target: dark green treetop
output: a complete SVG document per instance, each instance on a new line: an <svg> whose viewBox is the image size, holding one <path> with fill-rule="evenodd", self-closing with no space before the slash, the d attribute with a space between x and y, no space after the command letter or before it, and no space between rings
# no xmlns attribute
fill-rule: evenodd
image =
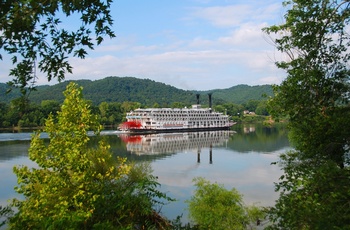
<svg viewBox="0 0 350 230"><path fill-rule="evenodd" d="M272 26L264 29L269 34L279 34L279 38L275 39L276 48L288 56L286 60L277 62L277 66L287 71L287 77L280 85L275 87L275 96L270 102L272 115L286 115L290 118L292 131L298 135L293 135L298 148L309 157L321 154L335 160L341 166L344 162L344 154L348 149L350 138L350 127L344 128L350 123L346 121L350 114L349 103L349 77L350 71L348 63L350 56L348 49L350 42L350 37L347 31L350 21L350 7L348 1L319 0L307 1L285 1L284 5L288 7L284 24Z"/></svg>
<svg viewBox="0 0 350 230"><path fill-rule="evenodd" d="M95 45L101 44L104 36L116 37L111 29L112 21L110 13L110 7L113 0L92 0L78 1L56 0L49 1L43 0L34 1L28 0L5 0L0 2L0 50L9 55L14 66L9 73L13 78L9 83L12 86L20 87L23 95L28 89L33 88L36 78L36 69L45 73L49 81L55 78L60 81L65 78L65 73L72 73L72 66L68 63L68 58L71 54L76 57L83 58L87 55L87 49L93 49ZM62 26L61 17L79 16L81 24L76 30L70 31ZM95 38L93 38L92 29L94 33ZM3 56L0 52L0 60Z"/></svg>
<svg viewBox="0 0 350 230"><path fill-rule="evenodd" d="M278 36L274 41L277 49L286 55L287 59L276 63L278 67L287 71L287 77L280 85L274 87L275 97L269 101L270 113L276 117L281 115L289 117L290 136L295 149L281 156L280 162L284 172L276 186L277 191L281 192L280 196L275 205L271 210L270 217L273 223L269 228L276 229L349 229L350 173L349 169L350 157L350 134L349 73L349 53L350 37L348 31L350 20L350 1L324 0L313 0L307 1L293 0L283 2L286 8L285 23L265 28L265 32Z"/></svg>

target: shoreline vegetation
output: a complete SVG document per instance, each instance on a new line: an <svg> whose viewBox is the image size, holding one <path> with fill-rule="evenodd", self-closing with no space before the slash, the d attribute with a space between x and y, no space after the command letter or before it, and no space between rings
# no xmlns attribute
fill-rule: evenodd
<svg viewBox="0 0 350 230"><path fill-rule="evenodd" d="M272 126L276 124L282 123L286 123L288 121L286 120L280 120L278 121L274 120L271 116L267 116L252 114L254 115L243 115L243 117L232 117L234 122L237 122L237 124L261 124L261 123L266 126ZM0 132L12 132L12 133L24 131L32 131L41 130L45 127L43 126L13 126L9 127L0 127ZM104 130L109 130L118 129L118 128L120 124L102 124Z"/></svg>
<svg viewBox="0 0 350 230"><path fill-rule="evenodd" d="M117 128L120 123L124 122L126 113L139 108L178 108L191 107L194 102L196 94L200 95L200 103L203 108L208 108L209 104L208 101L207 92L184 91L157 83L139 79L129 78L110 77L94 82L76 81L82 84L83 90L92 113L97 115L100 123L107 128L113 127ZM65 82L49 89L45 88L41 88L32 93L28 97L20 96L18 89L13 89L10 94L0 95L1 100L0 105L0 130L13 131L30 129L44 126L46 118L51 114L55 116L59 110L63 100L63 95L61 96L64 87L69 82ZM246 122L264 121L269 114L267 106L269 100L272 96L272 86L250 86L240 85L224 90L211 90L210 93L214 95L213 100L212 109L218 112L231 116L232 120L239 123ZM118 85L117 89L130 88L130 91L124 93L107 90L109 85ZM0 89L6 90L7 85L0 83ZM104 93L104 96L94 94L101 89ZM39 97L34 97L35 94L41 92ZM157 89L156 93L150 89ZM137 84L138 88L134 88Z"/></svg>
<svg viewBox="0 0 350 230"><path fill-rule="evenodd" d="M40 137L40 133L33 135L28 152L29 158L40 166L34 170L24 166L13 167L18 181L16 192L24 196L23 201L13 197L11 204L4 208L0 206L0 217L4 216L8 217L0 225L8 224L11 229L21 229L26 227L37 228L44 226L54 227L60 229L66 228L77 229L135 229L198 229L196 225L192 226L188 223L184 225L177 220L170 221L155 210L160 207L174 200L165 193L158 190L159 184L148 164L136 164L127 162L127 158L118 157L113 159L109 144L101 140L97 148L90 148L87 144L90 139L87 133L88 129L100 133L100 123L97 115L92 113L82 95L82 89L72 82L64 93L66 98L57 117L50 115L46 121L43 131L48 133L50 140L47 144ZM217 220L225 213L238 217L235 223L230 220L221 222L222 226L237 226L237 228L242 229L262 218L265 214L264 210L259 207L242 205L242 196L235 189L227 190L222 185L210 183L204 179L198 178L196 182L196 196L187 201L191 205L190 214L194 222L205 229L215 226ZM207 199L215 201L216 216L213 217L211 213L207 213L203 220L202 216L206 213L207 208L200 204L205 204ZM202 194L201 190L217 192Z"/></svg>

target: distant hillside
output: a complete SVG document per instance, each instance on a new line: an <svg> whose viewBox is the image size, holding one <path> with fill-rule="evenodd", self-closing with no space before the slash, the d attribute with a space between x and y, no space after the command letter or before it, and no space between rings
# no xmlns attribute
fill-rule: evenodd
<svg viewBox="0 0 350 230"><path fill-rule="evenodd" d="M211 91L215 96L215 97L219 98L224 101L231 102L237 104L242 104L250 100L260 100L264 99L263 95L269 96L273 96L273 90L271 85L252 86L244 85L239 85L226 89L220 89Z"/></svg>
<svg viewBox="0 0 350 230"><path fill-rule="evenodd" d="M83 93L85 98L92 101L96 106L102 102L121 102L128 101L139 102L144 105L151 106L157 103L161 106L168 106L175 102L181 102L186 105L190 105L196 103L196 98L195 94L201 94L200 100L202 104L207 105L208 101L207 93L213 93L213 104L229 102L240 104L244 103L250 100L262 100L262 94L272 95L272 88L270 85L256 86L240 85L225 89L217 89L209 91L189 91L176 88L172 86L146 79L140 79L132 77L108 77L103 79L94 81L88 80L79 80L74 82L83 87ZM32 102L39 103L43 100L56 100L62 102L64 98L62 93L70 81L66 81L52 86L38 86L36 91L32 92L29 98ZM5 83L0 83L0 102L4 102L8 103L12 100L20 95L18 90L14 90L9 94L5 94L7 87Z"/></svg>
<svg viewBox="0 0 350 230"><path fill-rule="evenodd" d="M12 100L19 97L20 96L20 92L17 90L11 91L13 92L6 94L8 93L6 93L9 87L4 83L0 83L0 102L3 102L8 103Z"/></svg>

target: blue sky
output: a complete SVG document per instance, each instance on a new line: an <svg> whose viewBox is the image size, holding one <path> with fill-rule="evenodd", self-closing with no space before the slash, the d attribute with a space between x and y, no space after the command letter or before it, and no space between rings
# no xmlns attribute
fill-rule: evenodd
<svg viewBox="0 0 350 230"><path fill-rule="evenodd" d="M111 9L114 21L113 29L118 37L111 40L106 39L104 43L93 51L89 51L89 56L83 60L72 58L70 60L73 67L73 74L66 77L67 80L76 79L87 79L94 80L104 78L108 76L130 76L145 79L149 79L171 85L181 89L190 90L204 90L228 88L240 84L256 85L269 84L278 84L283 80L285 73L275 67L274 62L280 59L280 55L260 28L281 23L283 18L282 0L185 0L115 0ZM0 82L8 81L7 75L10 64L6 60L0 63ZM38 84L47 84L47 81L41 74Z"/></svg>

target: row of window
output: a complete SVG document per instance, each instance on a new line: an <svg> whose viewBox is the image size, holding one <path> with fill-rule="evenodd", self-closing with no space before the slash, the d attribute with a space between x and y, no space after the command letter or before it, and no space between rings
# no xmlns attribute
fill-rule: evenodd
<svg viewBox="0 0 350 230"><path fill-rule="evenodd" d="M175 115L179 114L180 115L197 114L212 114L219 115L219 113L210 113L209 110L193 110L189 111L175 110L162 110L158 111L154 111L150 112L151 111L145 112L139 111L131 113L134 115L144 116L148 116L152 114L153 115L157 115L170 114Z"/></svg>
<svg viewBox="0 0 350 230"><path fill-rule="evenodd" d="M214 118L202 117L188 118L190 119L185 118L169 117L160 117L155 119L157 121L209 121L213 122L218 121L229 121L225 118Z"/></svg>
<svg viewBox="0 0 350 230"><path fill-rule="evenodd" d="M190 126L216 126L225 125L229 122L225 121L189 121L188 124ZM161 124L178 125L183 125L183 123L178 123L176 120L170 123L168 119L166 122L160 122ZM151 125L151 122L146 122L146 125ZM152 125L156 125L156 122L152 122Z"/></svg>

